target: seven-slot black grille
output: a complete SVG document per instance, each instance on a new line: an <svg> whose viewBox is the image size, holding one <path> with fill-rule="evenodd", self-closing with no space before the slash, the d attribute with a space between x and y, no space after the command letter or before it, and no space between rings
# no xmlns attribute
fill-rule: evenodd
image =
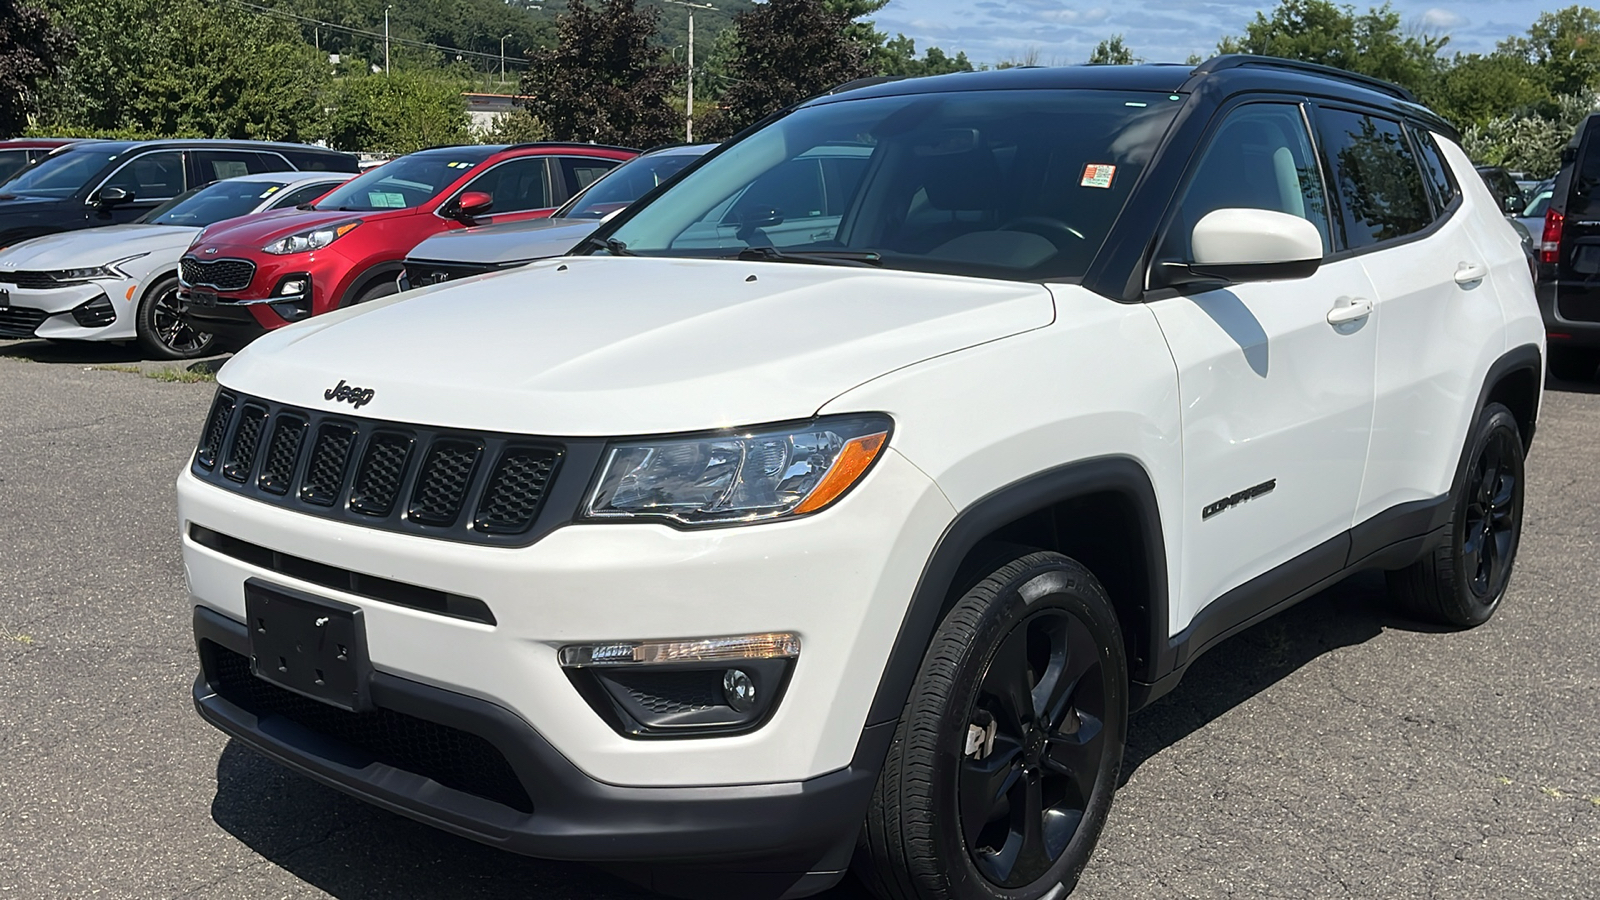
<svg viewBox="0 0 1600 900"><path fill-rule="evenodd" d="M286 407L223 389L217 394L194 460L193 472L208 482L251 497L306 513L382 529L446 539L504 545L524 545L560 522L535 528L565 453L563 445L512 435L464 432L384 422ZM565 489L566 516L584 485L574 484ZM579 442L585 457L599 452L599 442Z"/></svg>
<svg viewBox="0 0 1600 900"><path fill-rule="evenodd" d="M9 337L32 337L37 328L51 315L43 310L10 306L0 306L0 336Z"/></svg>
<svg viewBox="0 0 1600 900"><path fill-rule="evenodd" d="M210 287L220 291L239 291L248 287L256 271L256 265L248 260L224 259L212 261L203 261L187 256L180 260L180 273L182 281L193 286Z"/></svg>
<svg viewBox="0 0 1600 900"><path fill-rule="evenodd" d="M81 282L59 282L49 274L45 272L22 271L0 272L0 284L10 284L22 289L44 290L53 288L63 284L73 284Z"/></svg>
<svg viewBox="0 0 1600 900"><path fill-rule="evenodd" d="M526 790L503 754L491 743L478 735L383 708L353 713L300 696L252 675L248 658L207 640L202 645L210 659L206 678L221 697L260 718L279 716L357 749L378 762L431 779L444 787L472 794L526 813L534 811Z"/></svg>

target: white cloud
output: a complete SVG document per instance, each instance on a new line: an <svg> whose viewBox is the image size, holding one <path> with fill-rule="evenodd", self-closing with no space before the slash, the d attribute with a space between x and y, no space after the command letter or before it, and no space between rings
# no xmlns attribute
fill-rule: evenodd
<svg viewBox="0 0 1600 900"><path fill-rule="evenodd" d="M1466 23L1467 19L1455 13L1445 9L1435 7L1427 10L1421 15L1421 22L1427 27L1442 29L1452 29Z"/></svg>

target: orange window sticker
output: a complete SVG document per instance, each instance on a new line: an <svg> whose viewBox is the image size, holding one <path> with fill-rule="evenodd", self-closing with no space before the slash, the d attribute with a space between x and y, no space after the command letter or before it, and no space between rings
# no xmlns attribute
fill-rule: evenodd
<svg viewBox="0 0 1600 900"><path fill-rule="evenodd" d="M1086 164L1080 184L1085 187L1110 188L1116 171L1116 166L1108 164Z"/></svg>

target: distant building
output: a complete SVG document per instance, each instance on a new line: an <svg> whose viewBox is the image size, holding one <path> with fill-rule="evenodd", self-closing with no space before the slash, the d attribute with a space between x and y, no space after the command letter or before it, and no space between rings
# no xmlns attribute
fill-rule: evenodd
<svg viewBox="0 0 1600 900"><path fill-rule="evenodd" d="M483 133L491 128L496 117L512 111L519 101L525 101L533 98L526 95L463 92L469 118L469 127L473 133Z"/></svg>

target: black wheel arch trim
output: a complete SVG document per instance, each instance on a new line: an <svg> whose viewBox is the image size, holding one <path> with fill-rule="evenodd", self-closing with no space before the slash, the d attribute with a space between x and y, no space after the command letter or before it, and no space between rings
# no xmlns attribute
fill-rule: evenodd
<svg viewBox="0 0 1600 900"><path fill-rule="evenodd" d="M397 279L405 268L403 259L380 261L363 270L351 283L351 287L340 296L338 308L343 308L350 305L367 290L386 278Z"/></svg>
<svg viewBox="0 0 1600 900"><path fill-rule="evenodd" d="M1094 494L1115 493L1131 501L1138 517L1150 594L1144 606L1151 654L1137 670L1130 664L1130 674L1137 680L1148 680L1170 669L1172 661L1167 649L1167 559L1160 514L1153 483L1143 465L1129 456L1107 456L1071 463L1021 479L984 496L957 514L940 538L925 565L882 674L866 723L868 727L898 720L940 620L950 605L950 591L957 585L962 563L977 546L1006 524L1064 501Z"/></svg>

